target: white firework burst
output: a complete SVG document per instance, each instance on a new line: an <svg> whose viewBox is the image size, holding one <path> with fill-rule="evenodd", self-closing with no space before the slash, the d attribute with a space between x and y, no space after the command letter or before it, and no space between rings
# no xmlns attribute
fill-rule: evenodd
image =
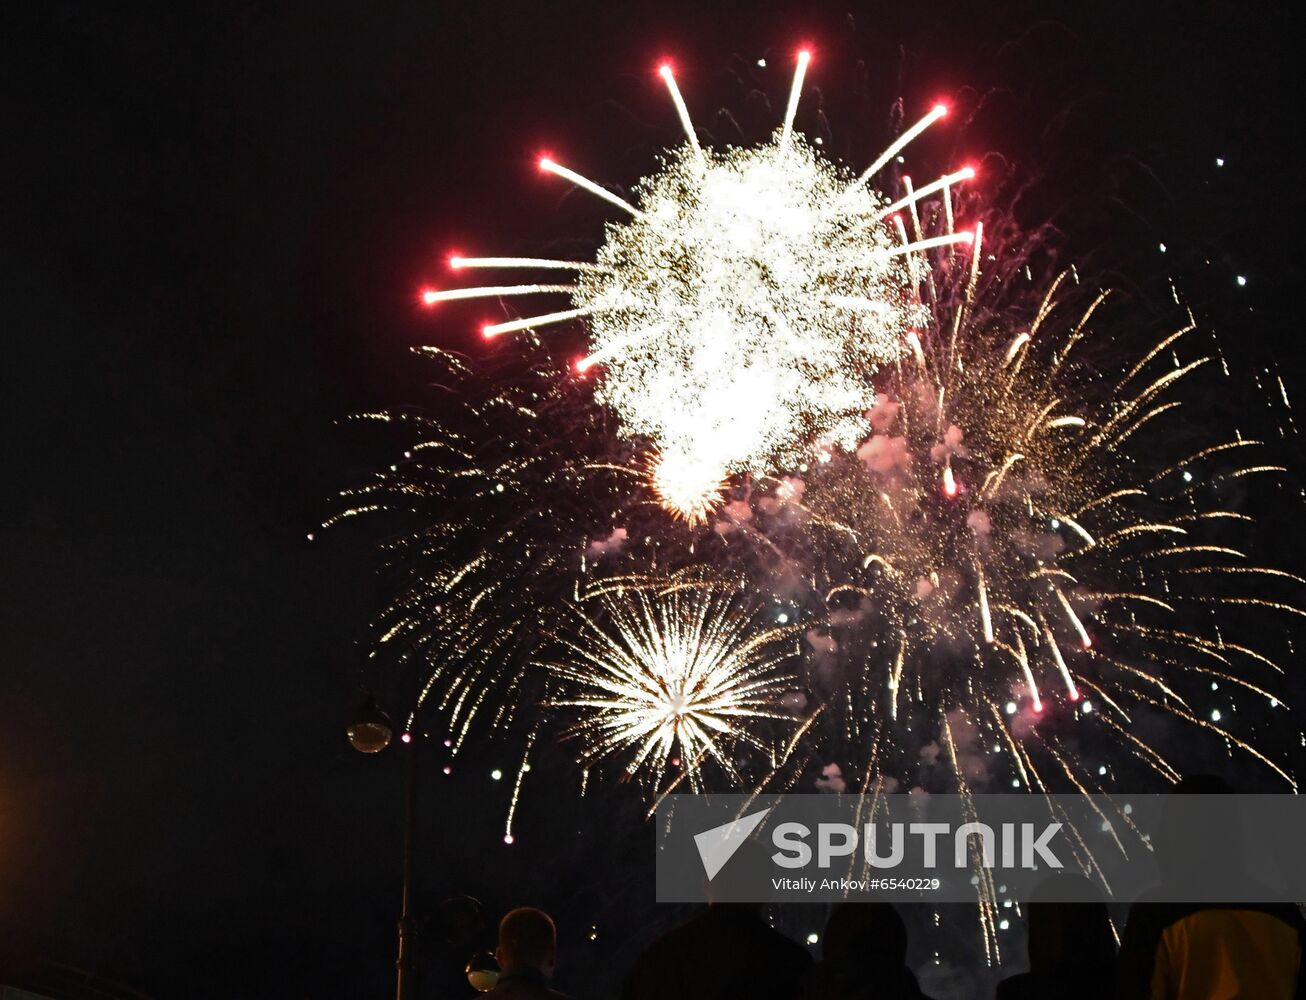
<svg viewBox="0 0 1306 1000"><path fill-rule="evenodd" d="M741 602L733 591L709 585L678 585L652 592L643 586L610 588L597 599L595 612L576 611L578 628L561 639L570 656L544 665L562 681L568 694L552 704L580 711L581 717L569 732L583 742L582 758L589 762L620 756L626 774L643 776L658 784L669 766L687 777L692 788L700 787L703 766L712 762L737 782L732 750L742 743L766 751L757 722L769 719L793 721L778 705L795 686L780 666L797 652L794 628L767 627L756 610Z"/></svg>
<svg viewBox="0 0 1306 1000"><path fill-rule="evenodd" d="M800 140L777 140L765 146L712 153L685 146L640 186L639 213L627 222L610 224L594 270L581 273L575 300L591 311L589 364L600 358L605 369L595 394L621 416L624 432L655 440L663 452L692 455L728 471L759 471L792 463L815 434L850 447L865 431L862 414L873 402L864 373L898 357L905 347L903 331L925 319L893 226L875 220L887 203L864 185L858 185Z"/></svg>
<svg viewBox="0 0 1306 1000"><path fill-rule="evenodd" d="M485 326L489 337L584 318L589 328L590 351L576 366L581 371L602 367L595 395L618 415L624 435L649 440L658 456L651 473L666 509L691 521L703 519L730 473L768 473L797 464L819 448L852 447L867 431L864 414L874 401L869 376L910 349L912 330L929 318L917 290L927 268L918 251L971 241L969 232L951 232L912 243L900 211L914 216L916 200L938 194L947 199L952 186L974 175L965 167L892 201L869 183L894 156L947 110L936 105L858 176L823 157L792 129L810 55L800 52L783 124L768 143L750 148L706 149L701 145L669 65L660 69L688 139L682 147L667 153L659 169L635 185L633 203L547 157L539 161L541 170L563 178L608 202L626 217L607 226L594 261L454 257L453 267L575 271L576 281L427 291L426 302L485 296L564 295L571 308Z"/></svg>

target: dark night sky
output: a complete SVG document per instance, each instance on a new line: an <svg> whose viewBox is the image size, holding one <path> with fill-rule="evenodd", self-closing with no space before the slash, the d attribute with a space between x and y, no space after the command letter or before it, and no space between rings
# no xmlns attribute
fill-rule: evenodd
<svg viewBox="0 0 1306 1000"><path fill-rule="evenodd" d="M353 997L388 988L398 876L400 762L353 755L340 734L357 698L365 620L382 596L365 531L305 542L335 493L390 456L335 426L349 411L420 400L422 375L406 353L410 344L466 342L467 314L437 324L415 307L413 294L449 247L534 250L575 222L568 203L531 171L532 154L546 144L603 178L632 179L677 126L650 71L659 55L674 53L692 106L732 101L730 61L815 44L814 83L827 91L834 130L864 155L884 128L846 111L845 82L861 56L883 103L901 89L916 108L942 93L985 108L962 136L972 154L1002 151L1020 176L1040 180L1025 210L1061 226L1067 250L1152 292L1173 271L1211 325L1253 361L1278 357L1290 387L1306 388L1300 341L1301 130L1300 8L1200 0L1194 3L936 4L697 4L413 3L131 7L50 1L7 23L3 296L6 388L0 603L0 936L19 949L112 975L158 997ZM427 825L422 856L430 899L462 888L505 906L523 883L547 906L568 890L549 879L552 853L513 854L497 842L505 789L470 780L423 787L430 809L459 823ZM535 794L535 810L575 811L571 792ZM577 811L581 852L603 832ZM439 852L461 858L455 883ZM628 946L586 966L617 965Z"/></svg>

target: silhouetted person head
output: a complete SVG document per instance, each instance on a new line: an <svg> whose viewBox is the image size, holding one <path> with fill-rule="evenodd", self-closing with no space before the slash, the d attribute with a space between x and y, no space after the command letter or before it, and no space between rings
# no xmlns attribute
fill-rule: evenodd
<svg viewBox="0 0 1306 1000"><path fill-rule="evenodd" d="M502 969L535 969L549 976L556 962L556 930L553 920L543 910L527 907L511 910L500 922L496 956Z"/></svg>
<svg viewBox="0 0 1306 1000"><path fill-rule="evenodd" d="M713 879L705 880L705 894L712 905L732 905L743 909L758 910L775 895L771 882L772 868L769 860L770 849L763 844L761 832L747 838L735 851L722 870Z"/></svg>
<svg viewBox="0 0 1306 1000"><path fill-rule="evenodd" d="M892 905L886 902L857 903L849 902L835 905L826 924L822 944L822 958L827 961L839 962L872 956L885 958L897 964L905 964L907 949L907 933L905 923Z"/></svg>
<svg viewBox="0 0 1306 1000"><path fill-rule="evenodd" d="M1031 972L1041 977L1068 973L1074 968L1109 968L1114 963L1116 948L1106 906L1094 885L1082 876L1068 873L1055 875L1043 881L1035 890L1028 905L1028 952Z"/></svg>
<svg viewBox="0 0 1306 1000"><path fill-rule="evenodd" d="M1188 775L1176 782L1163 805L1158 832L1153 844L1157 863L1166 882L1188 881L1198 885L1211 885L1241 868L1243 863L1241 817L1232 798L1226 801L1212 800L1217 796L1232 796L1234 790L1224 779L1208 774Z"/></svg>

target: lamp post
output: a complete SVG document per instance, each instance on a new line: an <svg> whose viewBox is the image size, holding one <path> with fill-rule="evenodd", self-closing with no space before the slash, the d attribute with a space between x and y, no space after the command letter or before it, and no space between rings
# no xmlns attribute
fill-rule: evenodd
<svg viewBox="0 0 1306 1000"><path fill-rule="evenodd" d="M397 1000L411 1000L414 993L413 957L415 948L413 913L412 915L417 785L417 740L412 732L404 732L399 739L407 748L407 770L405 792L402 901L398 930L396 993ZM379 753L389 746L393 737L393 729L386 714L380 710L374 698L369 694L346 732L350 744L358 751L369 755Z"/></svg>

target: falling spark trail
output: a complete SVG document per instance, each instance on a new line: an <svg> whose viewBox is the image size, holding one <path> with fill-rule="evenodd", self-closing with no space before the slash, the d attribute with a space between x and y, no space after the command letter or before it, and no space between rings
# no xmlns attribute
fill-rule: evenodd
<svg viewBox="0 0 1306 1000"><path fill-rule="evenodd" d="M1060 648L1051 629L1040 617L1045 636L1057 667L1061 674L1072 701L1078 701L1080 697L1078 689L1061 652Z"/></svg>
<svg viewBox="0 0 1306 1000"><path fill-rule="evenodd" d="M519 803L521 791L525 776L529 769L529 758L538 733L538 726L532 728L527 740L517 772L511 797L509 809L505 820L504 841L510 844L514 842L513 823Z"/></svg>
<svg viewBox="0 0 1306 1000"><path fill-rule="evenodd" d="M976 571L979 606L984 642L991 644L995 641L992 619L982 565L976 563Z"/></svg>
<svg viewBox="0 0 1306 1000"><path fill-rule="evenodd" d="M1082 646L1086 649L1092 647L1092 641L1090 636L1079 617L1075 612L1066 596L1060 589L1054 588L1056 594L1067 616L1080 636Z"/></svg>

